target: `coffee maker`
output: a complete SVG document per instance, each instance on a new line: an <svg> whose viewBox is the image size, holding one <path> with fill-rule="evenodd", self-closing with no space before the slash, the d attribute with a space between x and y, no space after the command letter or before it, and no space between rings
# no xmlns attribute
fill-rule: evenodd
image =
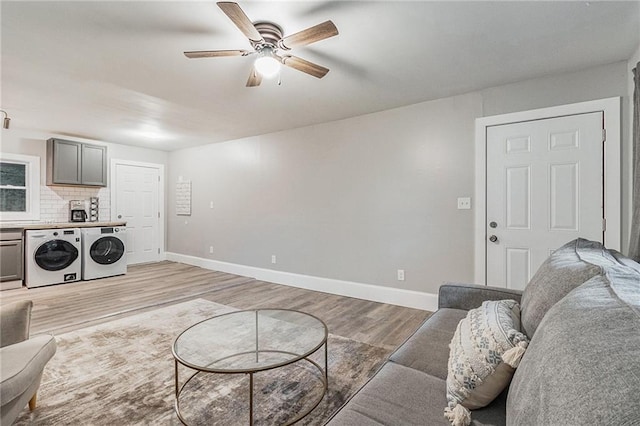
<svg viewBox="0 0 640 426"><path fill-rule="evenodd" d="M87 214L85 210L85 200L72 200L69 202L70 208L70 222L85 222L87 218Z"/></svg>

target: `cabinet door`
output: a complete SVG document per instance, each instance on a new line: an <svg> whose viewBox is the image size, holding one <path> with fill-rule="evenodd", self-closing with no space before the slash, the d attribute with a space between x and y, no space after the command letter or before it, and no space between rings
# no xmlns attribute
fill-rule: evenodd
<svg viewBox="0 0 640 426"><path fill-rule="evenodd" d="M106 161L106 147L96 145L82 144L82 184L86 185L105 186L107 185Z"/></svg>
<svg viewBox="0 0 640 426"><path fill-rule="evenodd" d="M81 184L81 143L62 140L53 140L53 184Z"/></svg>
<svg viewBox="0 0 640 426"><path fill-rule="evenodd" d="M0 281L4 281L21 280L23 275L22 272L22 241L0 241Z"/></svg>

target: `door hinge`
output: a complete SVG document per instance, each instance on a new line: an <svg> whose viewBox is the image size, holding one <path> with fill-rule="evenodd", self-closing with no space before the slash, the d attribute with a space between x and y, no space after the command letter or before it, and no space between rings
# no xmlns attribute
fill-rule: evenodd
<svg viewBox="0 0 640 426"><path fill-rule="evenodd" d="M157 249L158 254L160 254L160 248Z"/></svg>
<svg viewBox="0 0 640 426"><path fill-rule="evenodd" d="M158 217L159 219L160 217L160 213L159 211L157 215Z"/></svg>
<svg viewBox="0 0 640 426"><path fill-rule="evenodd" d="M606 140L606 129L602 129L602 142L605 142Z"/></svg>
<svg viewBox="0 0 640 426"><path fill-rule="evenodd" d="M160 182L160 177L158 174L158 182Z"/></svg>
<svg viewBox="0 0 640 426"><path fill-rule="evenodd" d="M606 230L606 218L603 218L602 221L602 231L605 232Z"/></svg>

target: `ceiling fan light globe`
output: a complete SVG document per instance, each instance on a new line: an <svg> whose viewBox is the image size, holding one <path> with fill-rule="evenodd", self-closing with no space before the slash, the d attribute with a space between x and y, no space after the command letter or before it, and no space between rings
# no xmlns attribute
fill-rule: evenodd
<svg viewBox="0 0 640 426"><path fill-rule="evenodd" d="M261 74L265 78L273 78L279 73L281 65L278 60L270 56L262 56L257 58L254 64L256 71Z"/></svg>

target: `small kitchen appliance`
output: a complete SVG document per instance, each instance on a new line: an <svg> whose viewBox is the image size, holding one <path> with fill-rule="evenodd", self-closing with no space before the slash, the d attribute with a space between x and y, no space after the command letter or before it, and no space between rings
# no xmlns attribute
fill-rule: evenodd
<svg viewBox="0 0 640 426"><path fill-rule="evenodd" d="M85 222L87 219L87 214L85 210L85 200L70 200L69 204L70 208L70 222Z"/></svg>

